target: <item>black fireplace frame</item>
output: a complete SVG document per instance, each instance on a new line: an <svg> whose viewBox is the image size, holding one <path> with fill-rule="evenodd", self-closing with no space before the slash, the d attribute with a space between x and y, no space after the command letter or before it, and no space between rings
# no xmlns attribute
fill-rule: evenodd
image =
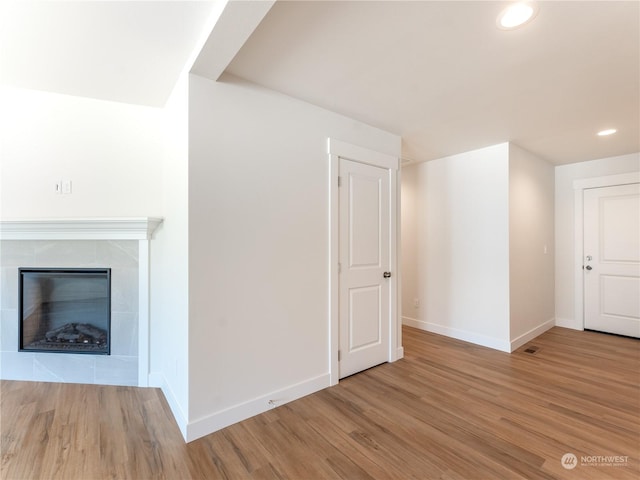
<svg viewBox="0 0 640 480"><path fill-rule="evenodd" d="M60 268L38 267L20 267L18 270L18 319L20 323L19 327L18 350L20 352L60 353L87 355L111 355L111 268L97 268L93 267L87 268ZM23 285L24 273L48 273L48 272L60 274L92 273L106 275L107 287L107 334L106 351L93 351L71 350L49 349L24 348L23 341Z"/></svg>

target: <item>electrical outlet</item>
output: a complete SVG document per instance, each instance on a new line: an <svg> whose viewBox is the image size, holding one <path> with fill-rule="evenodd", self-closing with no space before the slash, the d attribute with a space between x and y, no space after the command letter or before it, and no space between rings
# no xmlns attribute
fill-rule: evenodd
<svg viewBox="0 0 640 480"><path fill-rule="evenodd" d="M415 308L419 308L420 306L420 300L418 298L414 298L414 306Z"/></svg>
<svg viewBox="0 0 640 480"><path fill-rule="evenodd" d="M71 194L72 192L72 184L71 180L66 180L62 182L62 193L65 194Z"/></svg>

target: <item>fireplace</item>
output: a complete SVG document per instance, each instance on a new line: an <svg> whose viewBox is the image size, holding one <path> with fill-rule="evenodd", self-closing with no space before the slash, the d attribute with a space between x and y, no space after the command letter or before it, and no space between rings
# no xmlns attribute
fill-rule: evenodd
<svg viewBox="0 0 640 480"><path fill-rule="evenodd" d="M110 355L111 293L111 268L19 268L19 310L18 314L19 326L19 351L58 353L79 353L105 355Z"/></svg>

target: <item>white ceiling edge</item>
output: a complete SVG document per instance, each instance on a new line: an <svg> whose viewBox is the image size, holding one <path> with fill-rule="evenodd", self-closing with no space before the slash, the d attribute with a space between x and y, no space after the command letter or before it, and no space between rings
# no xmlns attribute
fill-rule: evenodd
<svg viewBox="0 0 640 480"><path fill-rule="evenodd" d="M227 0L223 4L207 39L200 51L190 71L195 74L212 80L217 81L222 74L277 0L244 1L240 0Z"/></svg>
<svg viewBox="0 0 640 480"><path fill-rule="evenodd" d="M193 68L206 45L215 27L218 23L231 0L217 0L207 22L204 29L184 67L182 74L188 74Z"/></svg>

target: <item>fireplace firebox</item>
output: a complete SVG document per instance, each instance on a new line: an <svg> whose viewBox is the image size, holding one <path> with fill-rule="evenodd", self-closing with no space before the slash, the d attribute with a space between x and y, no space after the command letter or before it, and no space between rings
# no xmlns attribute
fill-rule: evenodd
<svg viewBox="0 0 640 480"><path fill-rule="evenodd" d="M19 350L33 352L101 354L106 355L110 354L111 268L19 268Z"/></svg>

